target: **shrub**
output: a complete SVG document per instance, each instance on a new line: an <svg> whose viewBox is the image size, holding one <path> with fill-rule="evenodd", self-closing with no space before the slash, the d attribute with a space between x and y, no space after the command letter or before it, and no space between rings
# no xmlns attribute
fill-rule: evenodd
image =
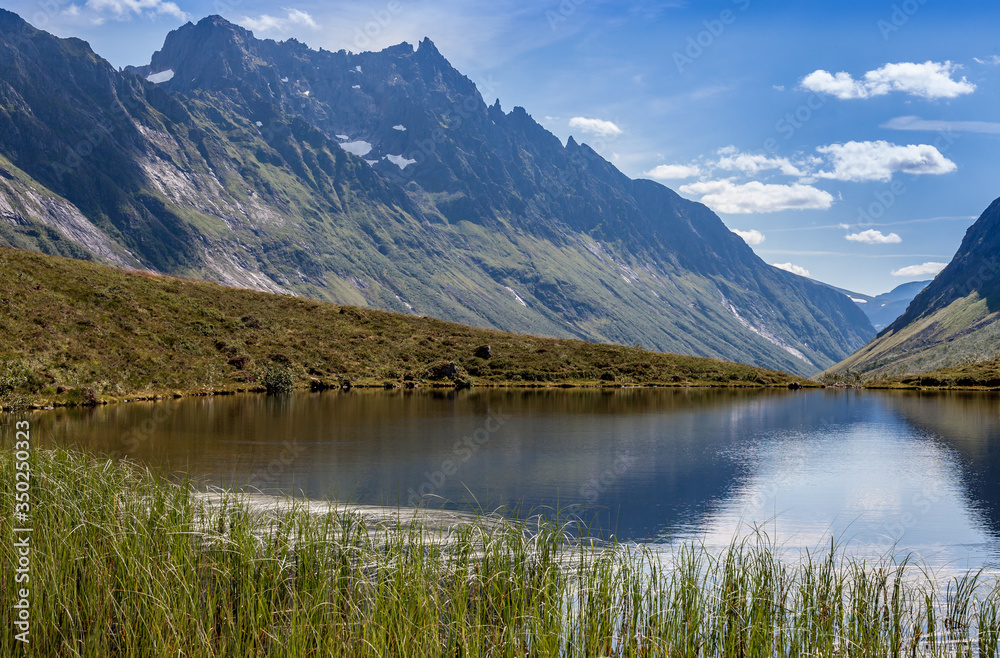
<svg viewBox="0 0 1000 658"><path fill-rule="evenodd" d="M258 377L258 381L263 385L268 394L277 394L290 393L294 388L295 379L294 374L290 368L274 366L268 366L261 371Z"/></svg>

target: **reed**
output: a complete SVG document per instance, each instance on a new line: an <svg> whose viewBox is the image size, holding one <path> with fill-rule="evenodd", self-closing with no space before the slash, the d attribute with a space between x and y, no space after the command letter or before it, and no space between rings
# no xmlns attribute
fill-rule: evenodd
<svg viewBox="0 0 1000 658"><path fill-rule="evenodd" d="M1000 586L979 572L942 584L907 560L871 563L850 558L835 546L788 560L761 535L735 542L721 552L685 544L667 555L642 545L604 544L584 538L571 525L540 519L471 518L443 529L423 522L384 522L341 508L319 512L300 500L265 509L236 494L210 500L185 483L167 482L132 464L64 450L37 450L33 457L32 502L33 548L30 656L816 656L996 656L1000 634ZM1 655L20 655L26 648L13 640L13 552L9 540L0 544ZM1 536L11 537L13 456L0 449Z"/></svg>

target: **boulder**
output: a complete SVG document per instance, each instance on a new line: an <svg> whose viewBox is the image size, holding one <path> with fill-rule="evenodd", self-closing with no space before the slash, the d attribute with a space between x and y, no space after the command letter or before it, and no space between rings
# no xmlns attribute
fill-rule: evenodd
<svg viewBox="0 0 1000 658"><path fill-rule="evenodd" d="M436 365L430 368L427 373L429 378L434 379L452 378L458 375L458 366L453 362L447 362L449 363Z"/></svg>

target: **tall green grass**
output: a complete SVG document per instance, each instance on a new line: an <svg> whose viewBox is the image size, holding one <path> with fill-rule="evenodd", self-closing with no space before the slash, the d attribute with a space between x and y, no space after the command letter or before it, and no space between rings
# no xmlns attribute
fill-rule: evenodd
<svg viewBox="0 0 1000 658"><path fill-rule="evenodd" d="M443 529L428 522L384 522L340 509L318 513L300 502L265 509L233 494L210 500L184 485L166 482L134 466L75 452L40 450L34 456L31 656L627 656L996 656L1000 633L999 586L978 572L941 584L907 561L861 562L835 548L785 561L763 536L733 544L720 554L687 544L668 557L640 545L599 545L546 520L471 519ZM13 640L13 555L11 543L13 455L0 450L1 534L0 655L17 655L25 649Z"/></svg>

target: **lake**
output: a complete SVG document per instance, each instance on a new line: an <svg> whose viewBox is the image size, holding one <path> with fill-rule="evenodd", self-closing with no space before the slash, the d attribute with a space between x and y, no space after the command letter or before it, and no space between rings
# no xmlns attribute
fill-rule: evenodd
<svg viewBox="0 0 1000 658"><path fill-rule="evenodd" d="M873 556L910 551L929 564L965 567L996 563L1000 550L1000 398L995 394L818 390L810 391L641 389L485 391L354 391L272 397L248 395L46 411L33 416L33 433L42 444L71 445L148 464L159 471L207 485L244 486L275 494L299 493L311 497L391 506L418 504L456 509L576 514L596 533L669 546L684 539L722 547L736 535L760 528L782 547L821 548L833 539L850 550Z"/></svg>

